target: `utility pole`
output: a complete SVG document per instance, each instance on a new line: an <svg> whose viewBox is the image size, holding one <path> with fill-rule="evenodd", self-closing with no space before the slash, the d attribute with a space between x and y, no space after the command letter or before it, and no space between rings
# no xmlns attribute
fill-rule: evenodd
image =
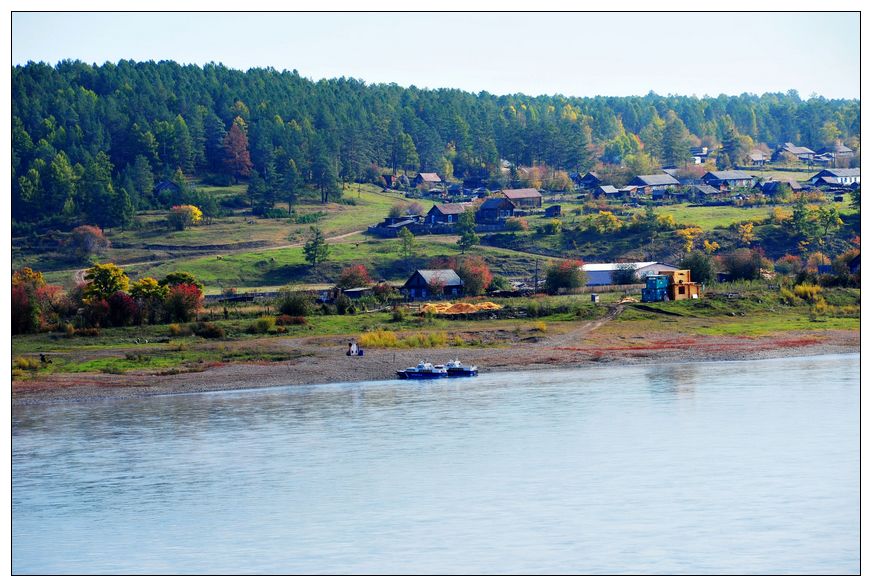
<svg viewBox="0 0 872 587"><path fill-rule="evenodd" d="M539 270L539 260L537 257L535 261L534 282L534 296L537 292L539 278L538 280Z"/></svg>

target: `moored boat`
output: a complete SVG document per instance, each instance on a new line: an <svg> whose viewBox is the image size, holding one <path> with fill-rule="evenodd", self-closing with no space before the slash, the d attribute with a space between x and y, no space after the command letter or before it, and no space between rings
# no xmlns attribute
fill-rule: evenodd
<svg viewBox="0 0 872 587"><path fill-rule="evenodd" d="M478 372L477 366L473 365L463 365L460 360L456 359L454 361L450 361L444 365L445 368L449 377L466 377L477 376Z"/></svg>
<svg viewBox="0 0 872 587"><path fill-rule="evenodd" d="M430 379L444 377L448 375L447 369L441 365L435 365L422 361L415 367L409 368L397 371L398 377L405 379Z"/></svg>

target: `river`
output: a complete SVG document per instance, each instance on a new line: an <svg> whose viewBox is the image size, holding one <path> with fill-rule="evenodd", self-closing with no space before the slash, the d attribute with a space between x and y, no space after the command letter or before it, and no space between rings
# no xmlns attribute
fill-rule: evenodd
<svg viewBox="0 0 872 587"><path fill-rule="evenodd" d="M856 354L770 360L588 368L484 374L473 380L369 382L12 407L12 568L14 574L372 574L535 573L612 574L857 574L860 570L860 356Z"/></svg>

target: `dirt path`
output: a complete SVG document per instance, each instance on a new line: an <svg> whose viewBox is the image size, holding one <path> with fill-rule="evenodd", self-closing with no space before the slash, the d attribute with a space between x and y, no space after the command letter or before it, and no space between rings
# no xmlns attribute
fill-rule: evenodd
<svg viewBox="0 0 872 587"><path fill-rule="evenodd" d="M549 342L556 348L563 347L572 347L577 346L582 343L586 336L619 316L624 310L625 304L615 304L610 309L607 315L600 319L593 321L587 322L580 326L572 329L568 332L564 334L549 338Z"/></svg>

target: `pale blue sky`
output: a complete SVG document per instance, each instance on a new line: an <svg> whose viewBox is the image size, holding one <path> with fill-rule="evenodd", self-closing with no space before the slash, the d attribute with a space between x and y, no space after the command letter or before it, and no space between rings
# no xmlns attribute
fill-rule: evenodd
<svg viewBox="0 0 872 587"><path fill-rule="evenodd" d="M98 64L122 59L163 60L201 64L214 61L236 69L271 66L277 69L296 69L305 77L317 79L343 76L429 88L447 87L495 93L560 94L569 96L666 94L697 95L757 93L795 89L805 98L814 93L830 98L860 98L859 13L548 13L516 14L484 13L354 13L14 13L12 23L12 56L14 65L39 60L53 64L67 58Z"/></svg>

